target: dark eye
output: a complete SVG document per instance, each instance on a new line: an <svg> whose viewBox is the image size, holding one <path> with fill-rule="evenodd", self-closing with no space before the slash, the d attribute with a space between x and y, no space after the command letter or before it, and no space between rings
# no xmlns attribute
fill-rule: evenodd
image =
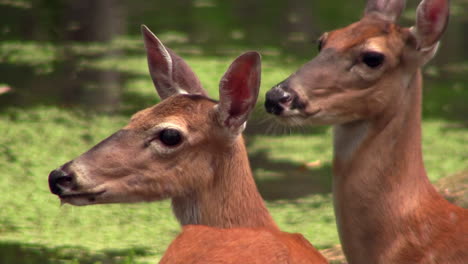
<svg viewBox="0 0 468 264"><path fill-rule="evenodd" d="M365 52L362 57L362 60L367 66L371 68L375 68L379 66L383 63L385 57L382 53L374 52Z"/></svg>
<svg viewBox="0 0 468 264"><path fill-rule="evenodd" d="M167 146L173 146L177 145L181 142L182 138L181 134L178 130L174 129L165 129L161 131L159 135L159 138L162 143Z"/></svg>

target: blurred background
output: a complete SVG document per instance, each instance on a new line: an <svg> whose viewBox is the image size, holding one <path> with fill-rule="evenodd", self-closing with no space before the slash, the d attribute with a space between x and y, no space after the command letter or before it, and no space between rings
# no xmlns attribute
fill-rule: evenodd
<svg viewBox="0 0 468 264"><path fill-rule="evenodd" d="M263 0L174 0L168 1L74 0L0 0L0 130L3 134L0 141L0 263L155 263L180 229L171 213L169 202L140 205L108 205L79 208L58 205L58 199L49 193L46 176L54 168L80 154L125 124L133 113L159 102L148 73L140 27L144 23L169 47L183 57L198 75L211 96L217 98L217 87L220 78L232 60L245 50L257 50L262 54L263 62L262 84L259 101L246 132L249 155L258 185L275 219L285 231L304 233L309 240L339 264L341 260L331 201L331 130L325 127L291 129L282 127L263 112L263 94L317 54L317 38L324 32L355 22L363 12L365 1ZM437 55L424 69L425 79L423 117L425 162L432 181L446 197L466 207L468 179L468 0L452 0L450 22ZM400 22L406 26L413 26L417 1L410 0Z"/></svg>
<svg viewBox="0 0 468 264"><path fill-rule="evenodd" d="M316 52L316 40L323 32L352 22L361 15L364 1L308 1L304 0L276 1L258 0L254 1L242 0L235 1L205 0L142 1L88 0L74 1L70 0L0 0L0 37L2 41L0 53L0 83L13 88L15 92L0 98L0 105L44 103L65 104L84 104L99 111L114 111L118 109L125 91L125 82L135 77L110 62L133 55L141 55L143 51L139 25L146 24L168 45L183 54L200 55L227 55L236 56L240 51L254 49L268 56L283 59L289 58L310 59ZM432 77L441 78L463 77L467 75L468 41L468 19L466 15L466 0L454 0L452 4L452 14L449 26L438 54L427 71ZM408 1L408 7L402 19L405 25L411 25L418 1Z"/></svg>

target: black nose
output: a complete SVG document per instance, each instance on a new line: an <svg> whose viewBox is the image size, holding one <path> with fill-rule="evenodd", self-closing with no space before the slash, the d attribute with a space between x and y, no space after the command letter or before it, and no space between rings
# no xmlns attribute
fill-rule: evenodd
<svg viewBox="0 0 468 264"><path fill-rule="evenodd" d="M72 184L72 180L73 180L72 174L68 174L62 170L61 169L57 169L52 171L49 175L48 181L50 190L53 194L59 195L63 192L63 188L68 188Z"/></svg>
<svg viewBox="0 0 468 264"><path fill-rule="evenodd" d="M287 103L287 102L291 101L292 98L290 94L284 91L280 88L279 87L275 87L266 93L266 97L265 106L267 112L272 114L279 115L283 112L284 108L281 104Z"/></svg>

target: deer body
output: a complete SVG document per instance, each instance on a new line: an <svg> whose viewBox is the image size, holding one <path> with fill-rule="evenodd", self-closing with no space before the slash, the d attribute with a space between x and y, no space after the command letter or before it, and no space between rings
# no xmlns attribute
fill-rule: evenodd
<svg viewBox="0 0 468 264"><path fill-rule="evenodd" d="M420 72L416 72L407 99L394 104L401 110L395 115L386 115L371 121L362 121L358 124L335 125L334 142L335 149L333 170L334 176L333 191L337 224L343 247L350 263L465 263L468 252L468 232L467 210L452 205L439 195L429 181L424 168L421 151L421 131L420 127L421 91ZM353 135L351 131L357 129L353 126L361 126L361 139L348 157L342 157L340 151L353 141L348 135Z"/></svg>
<svg viewBox="0 0 468 264"><path fill-rule="evenodd" d="M444 0L424 0L418 8L416 26L410 29L400 27L394 23L403 10L404 0L369 0L364 17L358 22L347 27L324 34L320 40L320 52L317 57L267 93L266 109L288 124L327 124L334 126L333 195L337 225L344 252L350 264L367 263L385 264L400 263L468 263L468 210L455 206L444 199L429 182L423 163L421 145L421 118L422 86L421 67L434 56L441 35L445 28L448 16L448 2Z"/></svg>
<svg viewBox="0 0 468 264"><path fill-rule="evenodd" d="M228 263L253 263L257 264L270 263L298 264L315 263L327 263L317 250L311 250L313 247L302 235L276 231L266 228L239 228L221 229L204 226L197 226L189 225L183 227L183 232L172 242L160 263L165 264L179 263L188 264L217 263L221 264Z"/></svg>
<svg viewBox="0 0 468 264"><path fill-rule="evenodd" d="M219 146L218 148L211 150L214 158L210 161L212 167L213 181L207 186L188 195L172 198L172 205L174 213L181 225L191 225L198 224L221 228L244 227L263 227L277 230L278 228L268 211L262 198L256 187L250 167L244 143L241 135L234 143L228 147Z"/></svg>
<svg viewBox="0 0 468 264"><path fill-rule="evenodd" d="M281 232L269 213L253 179L242 135L245 123L256 102L260 83L260 55L254 52L245 53L234 61L220 82L220 102L209 99L196 76L184 61L160 42L147 27L142 27L151 77L163 102L135 114L126 126L77 158L52 171L49 177L49 185L52 192L60 197L62 202L74 205L85 205L109 203L124 203L172 199L173 212L184 230L170 246L160 263L260 263L265 260L269 263L327 263L323 256L301 235Z"/></svg>

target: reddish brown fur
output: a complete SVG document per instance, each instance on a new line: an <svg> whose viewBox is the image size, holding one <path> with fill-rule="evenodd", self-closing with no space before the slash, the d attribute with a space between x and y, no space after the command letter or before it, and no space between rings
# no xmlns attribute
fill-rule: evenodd
<svg viewBox="0 0 468 264"><path fill-rule="evenodd" d="M366 40L370 38L375 37L389 35L397 29L396 25L383 21L376 19L373 17L368 17L363 19L364 21L368 20L367 24L362 21L352 24L347 27L330 32L325 40L325 44L328 41L334 45L326 47L332 47L336 49L341 52L346 52L350 49L356 46L362 44Z"/></svg>
<svg viewBox="0 0 468 264"><path fill-rule="evenodd" d="M325 259L316 250L311 250L312 246L301 234L292 234L279 231L273 232L269 229L259 228L252 229L242 228L221 229L202 226L185 226L182 232L171 244L160 263L163 264L198 264L211 263L227 264L248 263L259 264L270 263L287 264L326 263ZM200 248L198 245L204 245Z"/></svg>
<svg viewBox="0 0 468 264"><path fill-rule="evenodd" d="M244 124L257 99L260 79L260 55L251 52L243 55L234 61L224 77L220 88L221 94L219 103L200 95L193 94L173 94L180 90L203 94L197 87L188 87L173 85L186 83L186 80L171 80L163 69L157 67L161 60L166 60L167 65L172 65L166 56L157 56L155 83L160 84L158 77L164 80L157 92L166 96L162 103L136 113L128 125L93 148L60 168L57 173L72 178L66 182L56 180L57 171L50 174L49 183L54 193L60 196L63 202L78 205L150 201L172 198L173 211L182 226L195 225L186 228L168 250L162 263L238 263L241 259L248 263L327 263L324 257L306 240L300 235L281 232L269 213L253 179L242 135ZM146 34L151 54L164 51L162 44L150 34ZM180 139L177 144L166 144L162 137L168 130L177 131ZM189 68L177 69L195 79ZM159 50L152 49L152 43L159 44ZM243 89L232 94L222 92ZM180 67L189 67L184 62ZM235 120L226 124L229 119Z"/></svg>
<svg viewBox="0 0 468 264"><path fill-rule="evenodd" d="M468 211L446 201L431 185L424 169L421 146L421 125L422 79L420 69L434 54L448 14L447 1L439 0L425 0L418 10L417 25L415 29L402 28L385 18L394 17L399 9L389 16L379 15L374 11L350 26L330 32L322 38L322 50L319 55L273 89L280 89L296 96L303 107L294 109L286 104L279 118L292 124L334 124L333 194L337 224L344 252L350 264L371 263L375 264L428 263L441 263L459 264L468 263ZM363 62L363 56L369 51L382 53L386 59L377 67L370 67ZM424 12L437 12L436 21L425 21Z"/></svg>
<svg viewBox="0 0 468 264"><path fill-rule="evenodd" d="M183 231L167 250L162 263L244 263L239 261L243 260L252 263L327 263L324 257L306 240L300 235L281 232L268 212L254 182L242 136L238 136L233 142L229 142L213 115L215 102L202 96L184 95L176 95L168 98L155 106L136 113L124 130L137 134L144 134L153 127L170 120L184 125L193 141L192 145L183 151L197 155L177 157L172 160L156 159L146 162L146 168L138 168L138 173L145 176L134 177L132 183L120 193L124 196L137 194L147 201L172 196L174 212L182 225L193 224L208 225L184 227ZM107 163L116 161L105 157L106 152L97 152L98 154L85 154L73 162L81 167L96 168L93 172L94 180L107 181L114 185L123 183L116 176L115 170L111 175L106 175L106 171L97 166L108 167ZM185 171L191 170L208 172L199 174L197 178L189 178L185 175L172 175L166 171L167 166L183 166ZM185 215L193 210L198 210L196 223ZM200 160L197 164L198 168L189 167L183 162ZM129 169L133 166L128 164L121 166L113 163L113 166ZM158 179L156 171L165 174L163 179ZM139 145L138 139L133 139L133 144ZM114 145L122 143L107 141ZM195 191L185 195L190 189ZM174 161L179 165L171 165ZM94 203L100 203L99 198Z"/></svg>
<svg viewBox="0 0 468 264"><path fill-rule="evenodd" d="M400 111L398 115L382 116L372 121L370 130L366 137L349 160L334 159L334 175L335 179L334 190L338 225L342 227L341 236L344 250L351 264L358 259L365 259L373 263L465 263L468 257L466 249L468 245L468 215L466 210L450 204L438 194L428 180L422 163L420 124L420 104L421 84L416 79L410 93L411 102L405 105L395 104L393 113Z"/></svg>

